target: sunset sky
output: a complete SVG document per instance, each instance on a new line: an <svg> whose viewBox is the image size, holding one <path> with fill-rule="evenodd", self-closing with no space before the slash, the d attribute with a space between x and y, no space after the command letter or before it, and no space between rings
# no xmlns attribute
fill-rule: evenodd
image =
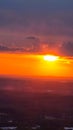
<svg viewBox="0 0 73 130"><path fill-rule="evenodd" d="M73 0L0 0L0 76L8 76L27 77L34 76L32 77L39 76L47 76L64 77L68 77L73 78ZM51 55L58 56L58 59L54 61L46 60L43 57L47 55Z"/></svg>

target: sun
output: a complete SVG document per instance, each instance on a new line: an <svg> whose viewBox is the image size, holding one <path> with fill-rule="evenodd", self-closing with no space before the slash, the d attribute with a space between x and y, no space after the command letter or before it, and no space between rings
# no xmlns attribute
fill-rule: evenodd
<svg viewBox="0 0 73 130"><path fill-rule="evenodd" d="M49 61L52 62L57 61L59 57L58 56L50 55L45 55L44 58L45 61Z"/></svg>

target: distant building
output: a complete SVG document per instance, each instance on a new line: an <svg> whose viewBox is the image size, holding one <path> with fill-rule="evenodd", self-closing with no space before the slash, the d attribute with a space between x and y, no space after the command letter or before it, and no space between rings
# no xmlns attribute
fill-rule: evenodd
<svg viewBox="0 0 73 130"><path fill-rule="evenodd" d="M64 127L64 130L73 130L73 127Z"/></svg>
<svg viewBox="0 0 73 130"><path fill-rule="evenodd" d="M16 130L18 128L16 127L0 127L1 130Z"/></svg>

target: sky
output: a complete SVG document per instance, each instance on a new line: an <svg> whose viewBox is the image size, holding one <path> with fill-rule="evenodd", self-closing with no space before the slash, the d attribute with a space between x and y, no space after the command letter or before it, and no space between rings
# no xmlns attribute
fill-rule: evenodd
<svg viewBox="0 0 73 130"><path fill-rule="evenodd" d="M45 71L44 73L42 68L42 71L39 66L37 71L33 71L36 69L33 66L32 58L33 56L32 55L43 55L48 54L57 55L62 57L66 59L68 59L61 63L60 62L60 66L55 66L57 68L59 67L59 72L62 72L62 74L57 74L58 77L59 76L73 76L71 73L72 73L73 69L72 70L73 64L72 60L73 58L73 0L0 0L0 57L1 61L0 61L2 68L0 68L0 74L3 75L8 74L15 75L32 75L40 75L48 75ZM29 63L30 65L26 70L31 70L35 73L33 73L30 71L25 73L25 68L23 64L23 72L21 71L22 65L20 65L20 62L24 64L26 64L27 67ZM50 70L49 75L51 75L56 75L57 70ZM19 57L27 57L24 54L28 54L29 58L31 55L31 57L27 62L26 58L23 59ZM34 63L39 65L39 61L38 63L37 60L36 56L33 59L33 60L36 59ZM11 68L7 69L7 66L11 65ZM46 66L41 64L41 68ZM9 64L10 65L5 66L3 66L7 64L8 62ZM11 71L11 69L12 68L15 71ZM16 68L18 68L16 73ZM63 74L63 71L64 71L65 74ZM64 63L67 65L63 65ZM33 70L30 68L34 68ZM63 69L62 70L62 65L63 67ZM16 58L16 60L13 59ZM39 72L39 73L36 72L40 71ZM52 72L54 71L54 74ZM22 62L25 61L24 63Z"/></svg>

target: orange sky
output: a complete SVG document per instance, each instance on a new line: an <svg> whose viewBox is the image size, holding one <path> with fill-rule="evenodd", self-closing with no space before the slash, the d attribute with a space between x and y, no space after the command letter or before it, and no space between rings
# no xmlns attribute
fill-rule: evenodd
<svg viewBox="0 0 73 130"><path fill-rule="evenodd" d="M36 77L47 76L63 77L69 77L73 78L73 60L69 58L65 57L59 57L59 59L58 60L53 62L47 61L44 60L44 55L37 55L27 54L29 55L25 54L12 54L4 53L0 53L0 75L3 76L10 76L25 77L33 77L34 75L34 77L38 76Z"/></svg>

